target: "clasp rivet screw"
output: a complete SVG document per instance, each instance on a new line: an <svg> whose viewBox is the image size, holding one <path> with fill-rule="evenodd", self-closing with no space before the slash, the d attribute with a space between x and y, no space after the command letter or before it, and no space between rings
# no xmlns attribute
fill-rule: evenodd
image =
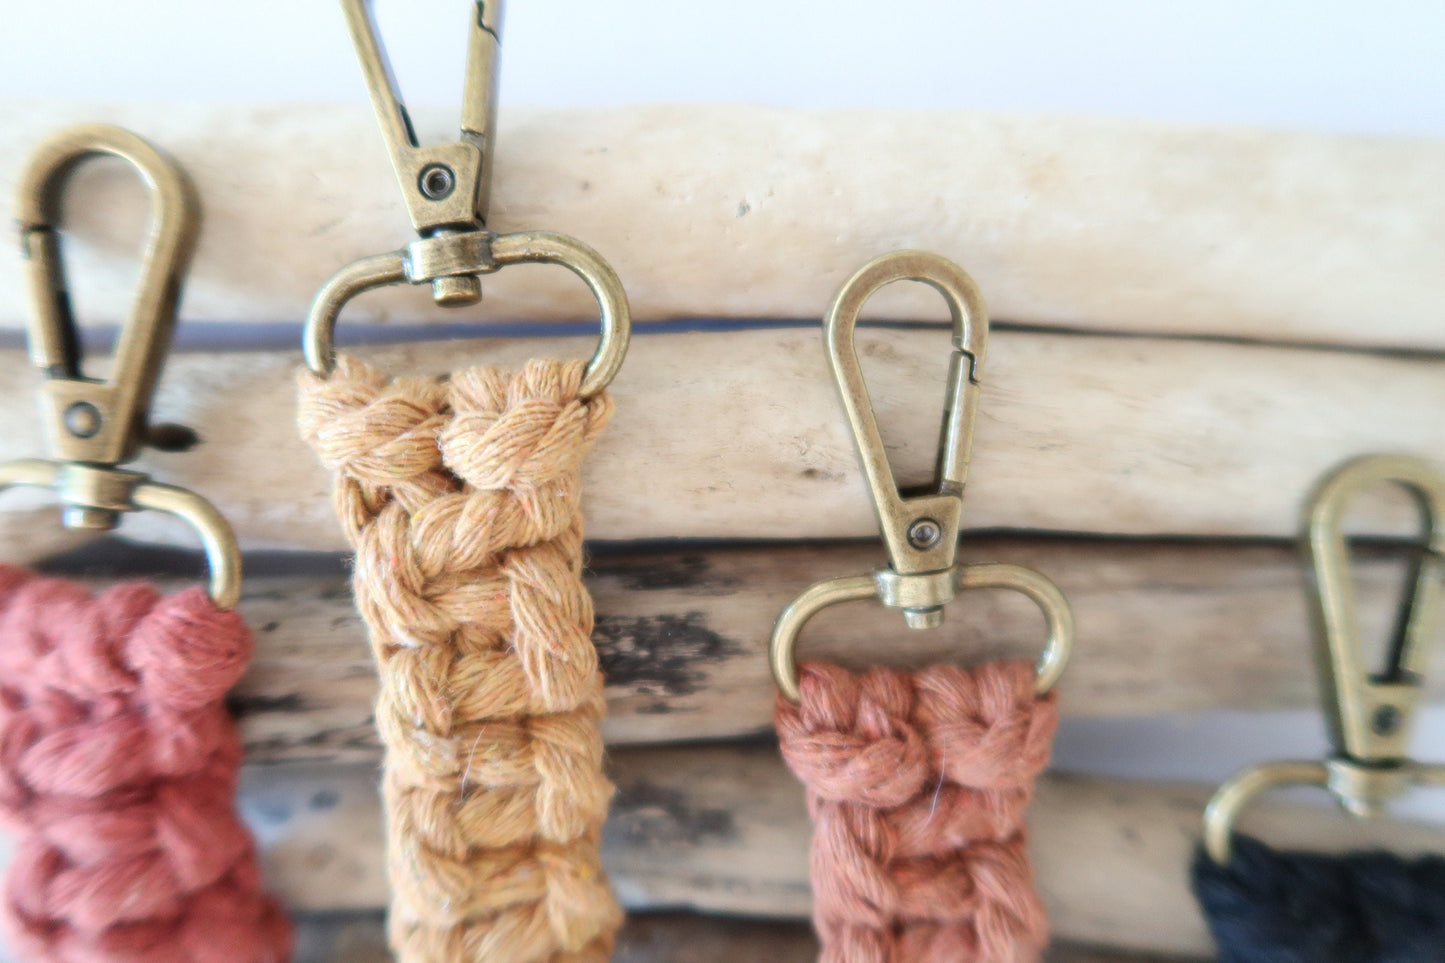
<svg viewBox="0 0 1445 963"><path fill-rule="evenodd" d="M449 196L453 191L456 185L456 174L450 167L440 164L434 164L424 168L419 175L418 184L421 191L426 197L432 200L440 200Z"/></svg>
<svg viewBox="0 0 1445 963"><path fill-rule="evenodd" d="M915 521L911 524L907 532L907 537L910 545L916 549L925 550L937 545L941 539L943 532L942 527L939 522L931 518L923 518Z"/></svg>
<svg viewBox="0 0 1445 963"><path fill-rule="evenodd" d="M63 417L65 428L75 437L84 439L93 437L101 430L103 419L101 413L94 404L84 401L80 401L73 404L66 409Z"/></svg>

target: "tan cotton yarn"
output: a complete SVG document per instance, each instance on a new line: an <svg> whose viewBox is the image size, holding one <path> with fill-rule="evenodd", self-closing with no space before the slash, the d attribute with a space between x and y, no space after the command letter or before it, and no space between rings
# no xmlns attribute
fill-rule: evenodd
<svg viewBox="0 0 1445 963"><path fill-rule="evenodd" d="M607 393L579 400L583 362L532 361L515 375L480 366L443 378L393 378L355 359L340 355L332 376L300 375L299 430L335 475L335 505L355 552L354 593L369 632L381 682L375 721L386 750L383 782L392 898L389 926L391 946L400 963L553 963L608 960L622 916L600 865L600 833L613 788L601 771L603 690L591 633L594 609L581 581L583 528L579 502L581 461L612 415Z"/></svg>

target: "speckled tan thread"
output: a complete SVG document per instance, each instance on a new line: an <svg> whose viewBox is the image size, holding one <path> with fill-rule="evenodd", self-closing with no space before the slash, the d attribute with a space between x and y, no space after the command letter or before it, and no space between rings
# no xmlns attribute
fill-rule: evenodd
<svg viewBox="0 0 1445 963"><path fill-rule="evenodd" d="M580 463L613 412L607 393L579 401L582 362L532 361L516 374L475 367L444 378L393 378L344 355L328 379L301 373L299 429L335 475L336 510L356 553L353 591L368 628L381 682L375 717L386 752L384 780L392 900L389 927L392 947L400 963L590 963L608 960L622 915L601 868L598 848L612 786L602 772L603 689L591 635L594 611L581 579Z"/></svg>

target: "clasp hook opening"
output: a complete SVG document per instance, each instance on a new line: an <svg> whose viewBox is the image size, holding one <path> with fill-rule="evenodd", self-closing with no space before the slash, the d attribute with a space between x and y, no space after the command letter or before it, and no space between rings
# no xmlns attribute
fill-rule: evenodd
<svg viewBox="0 0 1445 963"><path fill-rule="evenodd" d="M44 375L40 401L55 461L28 459L0 465L0 490L19 485L54 489L62 504L62 523L68 528L107 531L116 528L123 512L150 509L178 516L196 528L204 544L210 569L212 599L223 608L234 607L240 592L240 556L233 531L213 506L192 492L151 481L146 474L117 467L130 460L150 441L149 409L176 322L182 280L197 235L200 207L188 179L175 163L138 135L111 125L83 125L58 132L40 146L20 178L16 207L32 302L29 336L31 361ZM63 263L59 230L60 203L68 177L79 164L101 154L125 159L140 175L151 193L151 218L141 258L140 287L129 317L120 331L110 378L104 382L84 376L78 327L73 317Z"/></svg>
<svg viewBox="0 0 1445 963"><path fill-rule="evenodd" d="M1302 546L1313 567L1307 582L1323 706L1329 720L1333 752L1326 760L1271 763L1249 768L1224 784L1209 803L1204 816L1204 843L1207 854L1219 865L1228 865L1235 823L1247 802L1266 790L1290 784L1316 785L1329 790L1343 809L1358 817L1377 817L1391 800L1417 785L1445 785L1445 765L1421 763L1408 758L1411 727L1423 698L1429 646L1439 631L1445 592L1445 474L1421 459L1399 455L1375 455L1352 459L1322 479L1306 501L1302 522ZM1396 483L1414 498L1424 522L1425 543L1412 568L1397 618L1384 672L1372 675L1366 667L1343 520L1350 504L1363 490L1384 483Z"/></svg>
<svg viewBox="0 0 1445 963"><path fill-rule="evenodd" d="M823 320L827 357L852 431L891 563L870 574L827 580L812 586L781 612L770 642L770 661L777 687L791 702L800 699L794 651L801 628L813 615L829 605L872 597L902 612L910 629L934 628L942 624L946 604L965 588L1000 588L1018 591L1033 599L1045 613L1049 634L1038 664L1038 692L1047 693L1061 676L1073 645L1073 614L1062 592L1041 573L1015 565L991 564L958 565L957 548L988 330L987 307L974 282L962 268L937 254L904 250L879 257L861 268L843 285ZM889 463L856 349L856 325L865 302L882 287L903 279L927 283L945 298L953 322L952 347L934 484L928 493L903 495Z"/></svg>

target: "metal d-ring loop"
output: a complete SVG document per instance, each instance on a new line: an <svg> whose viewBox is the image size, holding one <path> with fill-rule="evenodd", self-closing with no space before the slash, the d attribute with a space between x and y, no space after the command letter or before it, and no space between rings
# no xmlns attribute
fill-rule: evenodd
<svg viewBox="0 0 1445 963"><path fill-rule="evenodd" d="M220 609L233 609L240 600L242 561L238 543L230 524L210 502L193 492L179 487L149 481L143 475L111 469L97 469L129 478L127 504L111 506L120 511L152 510L176 517L189 524L201 537L209 569L209 596ZM66 474L71 465L41 459L23 459L0 465L0 492L13 487L35 487L49 489L61 495L63 504L90 507L85 500L73 500L66 497Z"/></svg>
<svg viewBox="0 0 1445 963"><path fill-rule="evenodd" d="M1071 608L1063 594L1053 582L1037 571L1011 564L986 563L959 566L952 574L955 591L986 588L1006 589L1019 592L1034 601L1044 614L1047 630L1045 646L1036 664L1036 692L1042 696L1053 689L1065 669L1072 650L1074 635L1074 622ZM770 641L769 660L776 685L785 698L796 704L801 698L796 658L796 645L803 626L821 610L835 604L879 597L879 576L871 574L823 580L809 587L780 613Z"/></svg>
<svg viewBox="0 0 1445 963"><path fill-rule="evenodd" d="M1258 765L1238 773L1219 788L1206 806L1203 822L1203 842L1206 853L1217 865L1227 866L1230 861L1234 829L1241 812L1249 802L1266 791L1288 785L1311 785L1326 787L1329 781L1329 770L1322 761L1292 761Z"/></svg>
<svg viewBox="0 0 1445 963"><path fill-rule="evenodd" d="M631 330L630 310L620 278L593 248L567 235L541 231L492 236L488 246L489 258L472 266L477 274L493 273L506 265L524 263L552 263L567 268L583 280L596 298L600 313L601 333L597 348L587 365L580 392L582 398L590 398L605 389L620 369L627 353ZM319 291L309 313L303 337L303 349L308 368L320 377L328 377L335 367L334 331L341 310L349 301L365 291L415 280L409 276L406 255L400 251L358 260L334 274Z"/></svg>

